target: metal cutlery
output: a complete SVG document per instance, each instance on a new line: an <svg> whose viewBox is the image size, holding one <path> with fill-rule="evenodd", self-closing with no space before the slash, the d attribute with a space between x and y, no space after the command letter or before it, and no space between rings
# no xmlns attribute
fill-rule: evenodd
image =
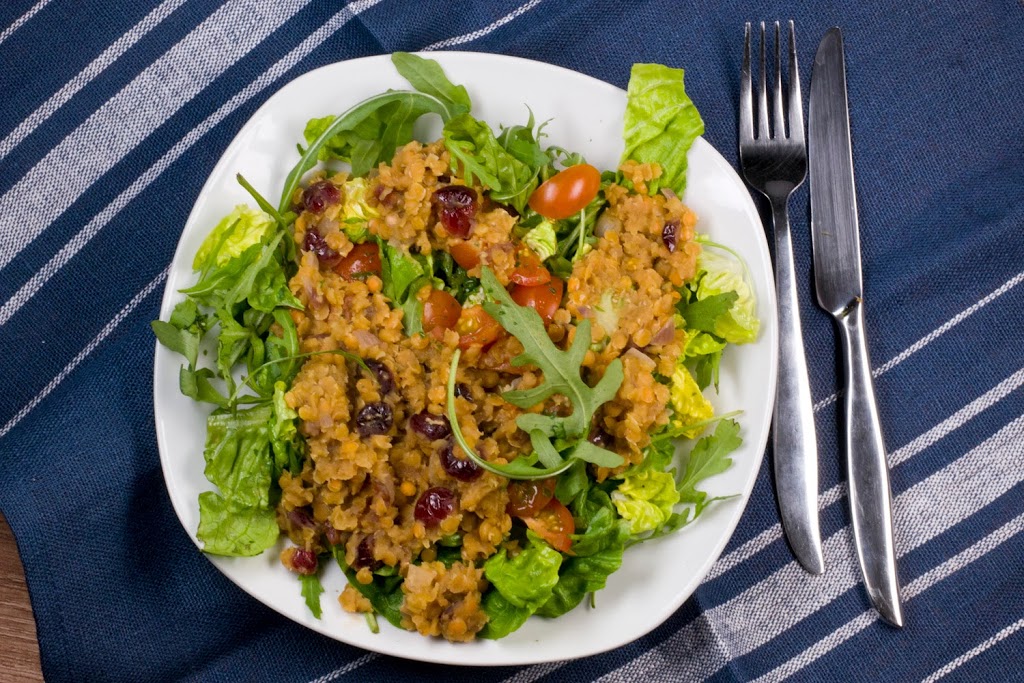
<svg viewBox="0 0 1024 683"><path fill-rule="evenodd" d="M869 598L884 620L898 627L903 624L893 538L891 495L886 455L874 392L865 333L863 289L842 34L838 28L829 29L818 48L812 70L808 121L812 242L815 285L819 305L834 317L842 343L845 373L845 446L851 515L857 555Z"/></svg>
<svg viewBox="0 0 1024 683"><path fill-rule="evenodd" d="M788 208L789 195L805 180L807 165L807 152L804 136L802 103L793 22L789 21L788 119L784 113L779 22L775 22L775 72L772 92L773 116L769 122L768 91L766 83L765 24L761 23L759 88L757 94L758 123L755 133L751 73L751 24L746 23L740 95L739 140L740 166L748 183L767 197L771 205L776 249L776 277L780 341L777 391L773 420L774 468L777 494L783 529L796 558L807 571L819 575L824 569L817 505L818 489L817 445L800 318Z"/></svg>

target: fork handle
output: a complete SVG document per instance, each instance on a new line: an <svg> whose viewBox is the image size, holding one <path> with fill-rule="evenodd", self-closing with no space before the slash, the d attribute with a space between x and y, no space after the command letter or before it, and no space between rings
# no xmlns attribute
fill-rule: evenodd
<svg viewBox="0 0 1024 683"><path fill-rule="evenodd" d="M788 197L771 200L776 246L776 282L779 323L779 360L776 399L773 418L774 471L782 525L794 555L801 565L811 574L822 574L824 567L817 503L818 491L818 469L816 436L799 312L799 304L787 204Z"/></svg>

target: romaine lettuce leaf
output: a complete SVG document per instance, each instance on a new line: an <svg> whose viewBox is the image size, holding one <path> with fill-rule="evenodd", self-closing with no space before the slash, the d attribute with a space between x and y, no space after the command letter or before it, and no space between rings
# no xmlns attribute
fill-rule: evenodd
<svg viewBox="0 0 1024 683"><path fill-rule="evenodd" d="M531 531L529 541L519 554L510 560L505 550L494 555L484 563L484 575L495 589L512 605L534 611L546 602L558 580L558 571L562 561L562 554L543 541L534 536Z"/></svg>
<svg viewBox="0 0 1024 683"><path fill-rule="evenodd" d="M697 264L697 283L696 296L698 301L704 301L723 294L734 293L736 297L729 308L715 320L713 333L727 342L740 344L755 341L759 330L759 321L756 315L756 302L752 288L747 280L744 265L739 259L726 257L708 249L703 249L698 257Z"/></svg>
<svg viewBox="0 0 1024 683"><path fill-rule="evenodd" d="M256 556L274 544L280 533L273 508L246 506L225 498L215 492L210 491L199 494L200 521L196 536L203 544L203 551L211 554L231 556Z"/></svg>
<svg viewBox="0 0 1024 683"><path fill-rule="evenodd" d="M681 435L687 438L695 438L703 429L703 423L714 415L714 409L710 402L704 397L698 384L682 362L677 365L672 377L672 383L670 391L670 401L673 411L672 426L681 431ZM690 429L687 426L702 423Z"/></svg>
<svg viewBox="0 0 1024 683"><path fill-rule="evenodd" d="M627 91L627 103L624 119L624 139L625 147L622 160L633 160L643 163L658 163L662 169L662 176L648 184L652 193L663 187L670 188L682 197L686 185L687 153L696 138L704 132L704 124L695 106L685 92L683 70L656 64L633 64Z"/></svg>

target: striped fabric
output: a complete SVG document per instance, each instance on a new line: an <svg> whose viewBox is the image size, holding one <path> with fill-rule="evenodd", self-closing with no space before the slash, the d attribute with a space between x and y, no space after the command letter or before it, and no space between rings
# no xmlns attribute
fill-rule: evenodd
<svg viewBox="0 0 1024 683"><path fill-rule="evenodd" d="M750 503L727 549L692 598L664 624L629 646L582 660L517 668L468 669L416 664L360 651L293 625L238 590L196 551L172 512L159 468L151 408L153 340L149 331L181 228L207 175L238 129L275 90L299 74L338 60L398 50L451 49L499 52L555 63L624 86L631 62L654 61L686 67L688 89L705 118L708 140L734 163L742 22L781 17L778 3L581 0L354 0L150 0L7 0L0 5L0 372L0 508L14 530L27 574L47 680L437 681L859 681L1024 681L1024 128L1024 71L1020 67L1024 11L1019 3L880 2L820 4L794 17L806 79L817 40L830 25L842 25L846 40L871 354L892 467L897 541L907 625L901 632L880 624L866 600L855 564L838 443L834 331L805 286L802 308L821 457L821 514L827 574L813 579L796 566L781 535L766 459ZM797 267L810 283L806 185L794 196Z"/></svg>

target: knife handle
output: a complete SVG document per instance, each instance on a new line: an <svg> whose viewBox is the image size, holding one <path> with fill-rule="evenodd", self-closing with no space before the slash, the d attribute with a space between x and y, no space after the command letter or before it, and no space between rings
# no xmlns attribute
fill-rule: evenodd
<svg viewBox="0 0 1024 683"><path fill-rule="evenodd" d="M824 565L818 513L818 468L816 435L799 312L799 303L786 199L772 201L776 255L776 282L779 322L779 359L776 400L773 416L773 443L775 480L782 525L795 557L806 570L813 574L822 574Z"/></svg>
<svg viewBox="0 0 1024 683"><path fill-rule="evenodd" d="M851 514L856 550L869 598L884 620L897 627L903 626L903 619L900 601L892 523L892 501L887 460L874 391L864 325L863 301L858 297L837 320L841 332L844 354L846 397L845 406L847 471Z"/></svg>

